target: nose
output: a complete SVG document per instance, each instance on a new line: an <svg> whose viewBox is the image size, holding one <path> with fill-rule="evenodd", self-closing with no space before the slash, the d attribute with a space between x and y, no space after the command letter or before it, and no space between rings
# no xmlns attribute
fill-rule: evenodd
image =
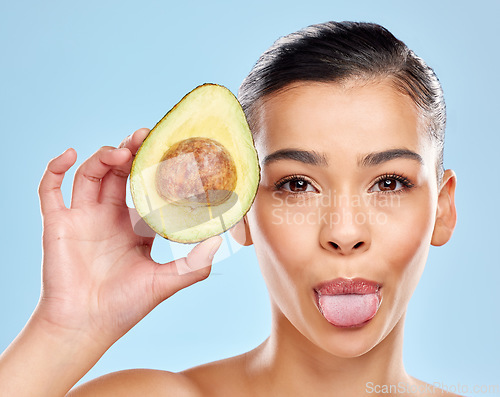
<svg viewBox="0 0 500 397"><path fill-rule="evenodd" d="M322 247L332 252L342 255L351 255L361 253L369 249L371 242L371 227L366 210L361 206L355 206L349 202L340 204L322 209L327 212L320 230L320 242Z"/></svg>

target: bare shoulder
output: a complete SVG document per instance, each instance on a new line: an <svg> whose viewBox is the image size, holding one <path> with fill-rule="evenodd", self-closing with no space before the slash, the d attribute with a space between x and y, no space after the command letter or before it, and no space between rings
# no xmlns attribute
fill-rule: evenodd
<svg viewBox="0 0 500 397"><path fill-rule="evenodd" d="M236 396L243 397L256 395L256 385L260 382L256 379L250 382L249 375L251 371L249 361L249 353L245 353L237 356L213 362L195 367L184 371L180 373L188 378L205 397Z"/></svg>
<svg viewBox="0 0 500 397"><path fill-rule="evenodd" d="M73 389L67 394L67 397L114 396L155 396L196 397L201 397L203 394L198 388L195 383L186 376L180 373L174 373L165 371L148 369L133 369L115 372L96 378Z"/></svg>
<svg viewBox="0 0 500 397"><path fill-rule="evenodd" d="M239 396L245 396L245 392L249 394L252 388L246 375L247 353L242 355L205 364L177 373L165 371L148 369L134 369L115 372L96 378L73 389L68 393L66 397L114 396L136 396L167 397L171 396L184 397Z"/></svg>

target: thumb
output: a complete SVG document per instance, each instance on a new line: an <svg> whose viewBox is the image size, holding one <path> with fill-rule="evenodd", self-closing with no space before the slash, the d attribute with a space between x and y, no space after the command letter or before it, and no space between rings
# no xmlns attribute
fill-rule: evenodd
<svg viewBox="0 0 500 397"><path fill-rule="evenodd" d="M214 256L222 242L222 236L216 236L208 239L195 246L191 252L186 257L176 260L175 261L178 274L181 275L194 272L199 273L206 273L206 278L209 274ZM205 272L198 272L198 270L205 270Z"/></svg>
<svg viewBox="0 0 500 397"><path fill-rule="evenodd" d="M160 302L166 299L178 291L206 278L210 275L213 257L222 243L222 239L219 235L208 239L195 246L187 256L162 265L160 264L156 266L154 277L155 279L154 284L157 288L156 295Z"/></svg>

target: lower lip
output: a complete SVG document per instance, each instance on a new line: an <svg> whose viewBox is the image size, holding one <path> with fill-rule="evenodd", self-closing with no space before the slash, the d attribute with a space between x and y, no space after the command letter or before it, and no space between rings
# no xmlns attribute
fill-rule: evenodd
<svg viewBox="0 0 500 397"><path fill-rule="evenodd" d="M363 294L347 294L325 295L317 295L317 303L320 311L327 321L336 327L345 328L350 328L361 327L367 324L376 314L381 302L379 291L375 293Z"/></svg>

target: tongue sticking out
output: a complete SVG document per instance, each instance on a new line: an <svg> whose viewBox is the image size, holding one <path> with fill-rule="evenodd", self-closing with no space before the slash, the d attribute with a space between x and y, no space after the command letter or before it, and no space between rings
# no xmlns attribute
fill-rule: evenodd
<svg viewBox="0 0 500 397"><path fill-rule="evenodd" d="M360 325L373 318L377 311L379 306L379 298L377 294L373 293L371 294L352 294L330 295L321 295L319 299L319 304L321 311L326 319L333 325L341 327L352 327Z"/></svg>

